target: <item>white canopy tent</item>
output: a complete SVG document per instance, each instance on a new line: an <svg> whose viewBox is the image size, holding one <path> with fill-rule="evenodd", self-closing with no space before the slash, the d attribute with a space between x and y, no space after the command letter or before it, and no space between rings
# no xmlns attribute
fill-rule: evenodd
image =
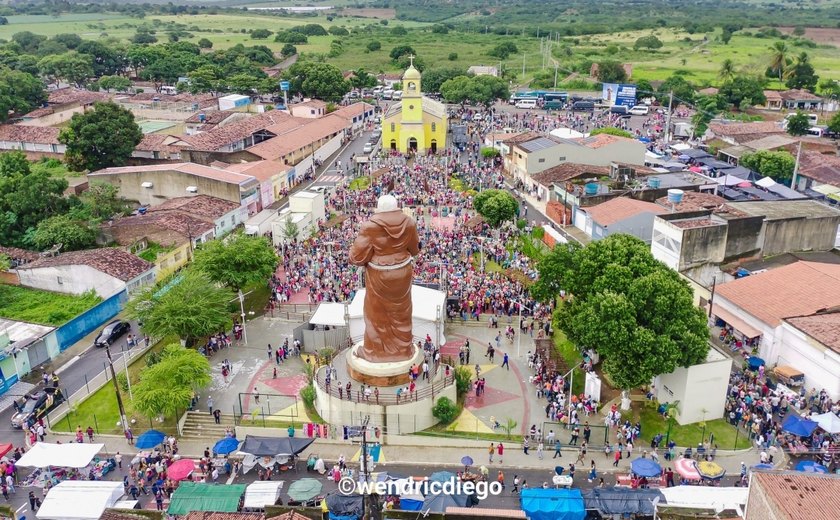
<svg viewBox="0 0 840 520"><path fill-rule="evenodd" d="M748 487L716 487L694 486L674 486L676 487L661 488L660 491L663 495L668 506L673 507L712 509L716 511L731 510L742 511L746 504L749 491Z"/></svg>
<svg viewBox="0 0 840 520"><path fill-rule="evenodd" d="M341 303L328 302L320 303L313 316L309 319L309 323L314 325L329 326L337 327L346 325L345 320L345 304Z"/></svg>
<svg viewBox="0 0 840 520"><path fill-rule="evenodd" d="M38 442L16 463L17 467L28 467L41 468L50 467L83 468L90 464L96 455L104 448L104 444L89 444L77 443L57 444Z"/></svg>
<svg viewBox="0 0 840 520"><path fill-rule="evenodd" d="M424 338L428 335L433 338L439 330L438 344L442 345L446 342L444 334L444 324L446 309L446 296L444 292L412 284L411 293L413 310L412 314L413 322L413 337L418 338ZM357 341L363 337L365 326L363 316L363 308L366 289L362 288L358 291L349 307L350 327L350 336Z"/></svg>
<svg viewBox="0 0 840 520"><path fill-rule="evenodd" d="M829 433L840 433L840 417L831 412L827 412L819 415L812 415L810 419L814 421L824 430Z"/></svg>
<svg viewBox="0 0 840 520"><path fill-rule="evenodd" d="M285 481L256 481L246 487L244 502L243 508L248 509L255 509L263 510L266 505L275 505L280 496Z"/></svg>
<svg viewBox="0 0 840 520"><path fill-rule="evenodd" d="M36 517L41 520L96 520L101 516L106 508L113 507L120 499L125 492L121 481L62 481L47 493L43 503L36 513Z"/></svg>
<svg viewBox="0 0 840 520"><path fill-rule="evenodd" d="M574 139L586 137L590 134L585 134L572 129L567 127L560 127L550 131L550 135L558 138L565 139Z"/></svg>

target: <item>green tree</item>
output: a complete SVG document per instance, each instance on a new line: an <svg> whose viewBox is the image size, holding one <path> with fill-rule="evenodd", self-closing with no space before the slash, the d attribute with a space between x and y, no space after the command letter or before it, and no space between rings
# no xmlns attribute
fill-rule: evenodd
<svg viewBox="0 0 840 520"><path fill-rule="evenodd" d="M644 49L652 50L661 48L663 45L662 41L654 35L649 35L647 36L643 36L637 39L634 44L634 50Z"/></svg>
<svg viewBox="0 0 840 520"><path fill-rule="evenodd" d="M440 397L436 402L432 410L432 415L444 424L449 424L457 417L458 407L447 397Z"/></svg>
<svg viewBox="0 0 840 520"><path fill-rule="evenodd" d="M22 31L12 35L12 41L19 46L22 52L29 54L36 54L39 48L47 39L47 37L39 34L36 34L30 31Z"/></svg>
<svg viewBox="0 0 840 520"><path fill-rule="evenodd" d="M733 33L728 27L724 27L722 31L720 39L721 39L721 41L724 45L728 45L733 35Z"/></svg>
<svg viewBox="0 0 840 520"><path fill-rule="evenodd" d="M131 155L143 136L142 131L135 121L134 116L130 111L114 103L96 102L93 111L73 115L68 126L62 129L59 135L59 141L66 145L65 158L69 167L75 171L87 170L92 171L109 167L123 165Z"/></svg>
<svg viewBox="0 0 840 520"><path fill-rule="evenodd" d="M299 32L291 31L281 31L276 34L274 40L275 42L284 43L289 43L297 45L307 44L309 38L304 34Z"/></svg>
<svg viewBox="0 0 840 520"><path fill-rule="evenodd" d="M575 344L594 348L604 359L604 370L619 387L628 390L650 382L655 375L672 372L679 366L686 367L705 360L708 349L708 327L704 313L694 305L692 292L687 283L676 273L655 260L646 244L630 235L616 234L592 243L568 256L571 262L564 267L563 286L574 296L558 308L555 319L558 325Z"/></svg>
<svg viewBox="0 0 840 520"><path fill-rule="evenodd" d="M696 87L681 74L675 73L665 80L660 86L658 92L659 99L667 100L672 91L676 102L677 101L692 103L696 94Z"/></svg>
<svg viewBox="0 0 840 520"><path fill-rule="evenodd" d="M781 82L788 66L788 57L790 50L784 41L776 41L770 48L770 53L769 67L774 73L778 75L778 80Z"/></svg>
<svg viewBox="0 0 840 520"><path fill-rule="evenodd" d="M255 29L251 31L250 36L253 39L266 39L270 37L273 33L273 32L267 29L260 29Z"/></svg>
<svg viewBox="0 0 840 520"><path fill-rule="evenodd" d="M128 78L121 76L102 76L97 82L100 88L107 91L114 90L119 92L123 92L127 90L131 87L131 82Z"/></svg>
<svg viewBox="0 0 840 520"><path fill-rule="evenodd" d="M424 71L422 79L423 81L423 89L427 92L440 92L440 88L443 83L448 80L460 76L467 76L461 68L453 67L439 67L437 68L432 68Z"/></svg>
<svg viewBox="0 0 840 520"><path fill-rule="evenodd" d="M589 135L607 134L616 136L629 138L633 139L634 135L630 132L619 128L613 127L603 127L593 130Z"/></svg>
<svg viewBox="0 0 840 520"><path fill-rule="evenodd" d="M192 94L211 92L217 92L219 89L219 81L223 74L220 68L214 65L205 65L189 73L187 77L189 78L188 89Z"/></svg>
<svg viewBox="0 0 840 520"><path fill-rule="evenodd" d="M308 36L327 36L328 34L327 30L323 26L319 24L312 23L293 27L289 31L299 32Z"/></svg>
<svg viewBox="0 0 840 520"><path fill-rule="evenodd" d="M37 78L31 74L0 66L0 123L5 122L11 114L25 114L43 102L47 99L43 83Z"/></svg>
<svg viewBox="0 0 840 520"><path fill-rule="evenodd" d="M335 36L348 36L350 33L346 28L337 26L331 26L328 30L328 34Z"/></svg>
<svg viewBox="0 0 840 520"><path fill-rule="evenodd" d="M89 248L95 244L97 231L89 222L76 220L67 215L59 215L40 221L32 234L26 238L36 248L40 250L46 250L57 244L62 244L62 251L72 251Z"/></svg>
<svg viewBox="0 0 840 520"><path fill-rule="evenodd" d="M695 102L696 111L692 116L691 122L694 128L694 135L701 136L705 133L711 120L716 117L726 103L719 94L711 96L698 96Z"/></svg>
<svg viewBox="0 0 840 520"><path fill-rule="evenodd" d="M457 61L458 59L458 53L454 52L450 52L447 57L448 61Z"/></svg>
<svg viewBox="0 0 840 520"><path fill-rule="evenodd" d="M283 77L291 82L291 92L328 101L339 101L351 88L350 82L343 78L341 70L331 64L310 62L297 62L284 73Z"/></svg>
<svg viewBox="0 0 840 520"><path fill-rule="evenodd" d="M834 114L834 115L829 121L827 126L829 131L836 134L840 134L840 112Z"/></svg>
<svg viewBox="0 0 840 520"><path fill-rule="evenodd" d="M52 216L62 214L67 209L68 201L62 195L69 185L65 179L52 177L46 169L32 170L26 156L21 152L0 153L0 244L8 246L25 246L24 235L30 230L35 228L38 223Z"/></svg>
<svg viewBox="0 0 840 520"><path fill-rule="evenodd" d="M351 86L356 89L371 88L377 85L377 77L369 73L363 68L355 69L350 79Z"/></svg>
<svg viewBox="0 0 840 520"><path fill-rule="evenodd" d="M38 62L38 68L43 75L52 79L55 84L59 83L62 79L79 87L84 85L87 79L93 75L93 66L90 56L79 54L75 52L67 52L63 54L46 56Z"/></svg>
<svg viewBox="0 0 840 520"><path fill-rule="evenodd" d="M93 75L97 77L108 75L123 75L128 64L127 55L127 48L120 44L106 44L102 42L93 40L85 40L75 49L80 55L90 57L93 68Z"/></svg>
<svg viewBox="0 0 840 520"><path fill-rule="evenodd" d="M807 134L811 126L808 115L798 110L797 113L787 119L786 129L789 134L793 136L801 136Z"/></svg>
<svg viewBox="0 0 840 520"><path fill-rule="evenodd" d="M389 54L390 58L395 61L396 61L405 56L414 55L415 57L417 53L415 51L410 45L405 44L394 47Z"/></svg>
<svg viewBox="0 0 840 520"><path fill-rule="evenodd" d="M157 37L153 34L146 32L140 32L138 31L131 39L132 42L136 44L152 44L158 42Z"/></svg>
<svg viewBox="0 0 840 520"><path fill-rule="evenodd" d="M159 337L175 335L185 341L188 347L194 345L196 340L229 328L232 323L229 304L235 295L229 289L218 285L203 271L188 269L186 274L180 275L180 280L161 295L159 287L147 287L143 289L126 304L127 315L142 322L145 331L152 336Z"/></svg>
<svg viewBox="0 0 840 520"><path fill-rule="evenodd" d="M491 227L497 228L503 223L511 220L518 214L519 206L515 198L507 190L490 189L481 192L474 197L473 202L473 206L477 211Z"/></svg>
<svg viewBox="0 0 840 520"><path fill-rule="evenodd" d="M836 101L840 100L840 84L837 80L825 79L819 83L820 92L822 96L832 100Z"/></svg>
<svg viewBox="0 0 840 520"><path fill-rule="evenodd" d="M598 80L603 83L619 83L624 82L627 78L626 72L622 64L616 61L607 60L598 63L597 76Z"/></svg>
<svg viewBox="0 0 840 520"><path fill-rule="evenodd" d="M99 222L130 213L131 208L126 200L119 196L119 190L117 186L109 183L101 182L92 182L89 186L79 197L81 204L72 210L73 217L83 220L92 220Z"/></svg>
<svg viewBox="0 0 840 520"><path fill-rule="evenodd" d="M77 34L71 33L64 33L55 35L50 39L53 41L58 42L63 45L68 49L73 50L80 46L83 41L81 37Z"/></svg>
<svg viewBox="0 0 840 520"><path fill-rule="evenodd" d="M503 60L519 52L517 46L513 42L507 41L498 44L492 49L487 53L491 56L493 56Z"/></svg>
<svg viewBox="0 0 840 520"><path fill-rule="evenodd" d="M0 272L8 271L12 267L12 263L11 259L8 255L0 253Z"/></svg>
<svg viewBox="0 0 840 520"><path fill-rule="evenodd" d="M574 262L574 257L580 247L575 241L564 244L558 244L538 262L537 267L539 274L537 281L529 288L530 295L540 301L548 303L556 301L562 289L566 288L571 274L571 267Z"/></svg>
<svg viewBox="0 0 840 520"><path fill-rule="evenodd" d="M297 50L296 46L290 43L285 43L281 50L281 55L285 58L297 54L298 50Z"/></svg>
<svg viewBox="0 0 840 520"><path fill-rule="evenodd" d="M718 77L725 82L730 81L735 77L736 72L734 63L732 59L726 58L722 63L718 73Z"/></svg>
<svg viewBox="0 0 840 520"><path fill-rule="evenodd" d="M0 16L0 25L7 25L8 23L8 19L4 16Z"/></svg>
<svg viewBox="0 0 840 520"><path fill-rule="evenodd" d="M381 48L381 44L378 40L374 40L369 42L366 46L367 50L371 52L379 51Z"/></svg>
<svg viewBox="0 0 840 520"><path fill-rule="evenodd" d="M198 42L198 46L202 49L212 49L213 45L212 41L206 38L201 38Z"/></svg>
<svg viewBox="0 0 840 520"><path fill-rule="evenodd" d="M756 152L744 155L740 160L740 164L771 178L780 183L787 184L791 180L795 165L795 159L793 155L786 151L772 151L762 150Z"/></svg>
<svg viewBox="0 0 840 520"><path fill-rule="evenodd" d="M219 283L235 290L239 290L251 284L262 282L269 279L274 272L278 263L278 258L270 242L264 237L235 234L224 240L214 240L202 244L195 253L193 263L196 268L206 273L212 281Z"/></svg>
<svg viewBox="0 0 840 520"><path fill-rule="evenodd" d="M796 59L795 63L788 71L788 76L785 85L791 89L806 89L810 91L815 91L819 77L816 75L814 67L810 62L809 56L803 51Z"/></svg>
<svg viewBox="0 0 840 520"><path fill-rule="evenodd" d="M185 348L177 344L164 346L159 362L146 368L141 372L140 379L134 386L132 404L136 410L150 417L164 416L172 416L188 408L196 391L208 385L212 381L210 364L206 357L195 350Z"/></svg>
<svg viewBox="0 0 840 520"><path fill-rule="evenodd" d="M393 36L399 36L397 37L405 36L409 33L408 32L406 28L402 26L395 26L391 28L390 33Z"/></svg>
<svg viewBox="0 0 840 520"><path fill-rule="evenodd" d="M432 26L431 32L434 34L448 34L450 28L445 25L441 24L434 24L436 25Z"/></svg>
<svg viewBox="0 0 840 520"><path fill-rule="evenodd" d="M737 76L731 80L724 83L719 90L718 95L737 108L748 107L765 104L766 98L763 92L765 86L765 82L763 78L744 76Z"/></svg>

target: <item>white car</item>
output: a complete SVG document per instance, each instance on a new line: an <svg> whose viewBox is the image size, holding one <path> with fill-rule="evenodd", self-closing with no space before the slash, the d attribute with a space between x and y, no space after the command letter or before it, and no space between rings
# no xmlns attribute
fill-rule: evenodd
<svg viewBox="0 0 840 520"><path fill-rule="evenodd" d="M363 148L363 153L367 154L371 153L373 149L373 145L370 143L366 143Z"/></svg>
<svg viewBox="0 0 840 520"><path fill-rule="evenodd" d="M636 105L631 108L628 112L633 115L648 115L649 113L649 107L645 105Z"/></svg>

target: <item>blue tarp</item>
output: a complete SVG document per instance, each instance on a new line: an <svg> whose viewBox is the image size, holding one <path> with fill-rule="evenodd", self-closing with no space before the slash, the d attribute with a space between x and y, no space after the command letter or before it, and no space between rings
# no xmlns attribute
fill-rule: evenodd
<svg viewBox="0 0 840 520"><path fill-rule="evenodd" d="M580 489L551 489L530 488L521 490L521 506L530 520L583 520L586 516L583 498Z"/></svg>
<svg viewBox="0 0 840 520"><path fill-rule="evenodd" d="M430 511L436 513L444 513L448 507L469 507L468 502L468 497L465 495L451 495L440 493L442 494L431 495L427 496L421 507L423 511Z"/></svg>
<svg viewBox="0 0 840 520"><path fill-rule="evenodd" d="M795 468L796 471L825 474L829 472L828 468L811 460L803 460L798 463Z"/></svg>
<svg viewBox="0 0 840 520"><path fill-rule="evenodd" d="M400 505L399 509L405 511L421 511L423 507L423 501L416 500L412 499L400 499Z"/></svg>
<svg viewBox="0 0 840 520"><path fill-rule="evenodd" d="M164 433L157 430L148 430L139 436L136 440L135 447L138 449L147 449L152 448L162 443L166 436Z"/></svg>
<svg viewBox="0 0 840 520"><path fill-rule="evenodd" d="M816 422L805 419L793 414L786 418L782 426L782 430L789 433L799 436L810 436L818 426Z"/></svg>

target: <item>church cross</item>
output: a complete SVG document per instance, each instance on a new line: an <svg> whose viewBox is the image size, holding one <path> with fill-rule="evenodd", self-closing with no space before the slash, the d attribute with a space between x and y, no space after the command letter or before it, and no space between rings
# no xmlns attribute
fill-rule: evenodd
<svg viewBox="0 0 840 520"><path fill-rule="evenodd" d="M413 59L416 57L412 54L408 56L408 57L410 61L410 67L413 67Z"/></svg>

